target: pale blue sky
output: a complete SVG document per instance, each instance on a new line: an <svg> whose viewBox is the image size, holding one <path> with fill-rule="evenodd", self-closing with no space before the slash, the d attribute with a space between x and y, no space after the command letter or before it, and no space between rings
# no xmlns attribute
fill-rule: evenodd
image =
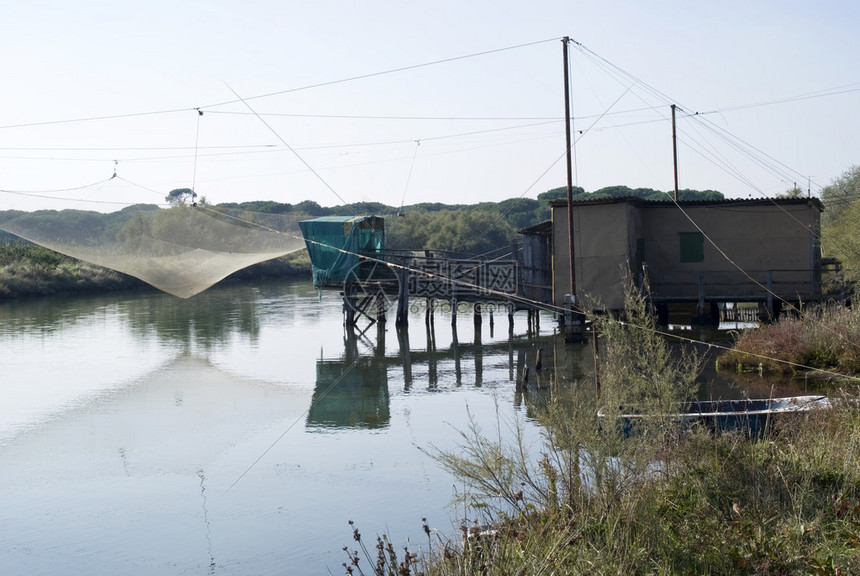
<svg viewBox="0 0 860 576"><path fill-rule="evenodd" d="M616 184L670 190L673 184L669 103L677 102L681 188L718 189L730 197L775 195L811 177L813 193L860 160L860 35L860 7L853 1L602 2L569 1L312 2L64 1L37 1L0 6L0 67L4 87L0 103L0 209L75 208L110 210L120 205L60 201L9 193L70 188L107 179L115 170L125 180L77 191L43 193L47 196L127 203L157 202L172 188L193 186L213 203L265 199L293 203L312 198L325 206L353 201L470 203L539 193L565 184L561 37L567 35L588 49L571 48L575 128L584 132L576 146L576 182L588 190ZM294 89L525 44L519 48L304 90ZM176 112L77 122L61 121L172 110ZM748 144L761 155L757 161L737 149ZM248 102L234 103L233 89Z"/></svg>

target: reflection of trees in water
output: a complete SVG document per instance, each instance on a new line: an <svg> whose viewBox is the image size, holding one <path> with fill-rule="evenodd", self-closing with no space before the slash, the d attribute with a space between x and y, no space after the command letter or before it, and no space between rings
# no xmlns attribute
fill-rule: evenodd
<svg viewBox="0 0 860 576"><path fill-rule="evenodd" d="M130 333L139 339L149 339L154 333L163 343L187 346L192 343L207 348L227 342L234 333L248 336L254 342L259 336L265 316L276 315L285 322L296 316L313 316L321 313L311 306L317 306L317 297L309 282L285 282L271 281L248 285L236 284L214 287L187 300L156 292L146 291L132 293L43 298L9 302L0 309L0 320L6 330L35 334L48 334L79 326L85 326L107 315L121 316ZM270 306L272 300L290 301L291 306Z"/></svg>
<svg viewBox="0 0 860 576"><path fill-rule="evenodd" d="M309 306L317 306L316 294L307 282L296 283L272 281L256 283L252 285L236 284L214 287L189 299L181 299L166 295L158 294L122 302L131 330L142 336L148 336L154 331L161 340L186 345L191 343L208 348L227 342L233 334L238 333L247 336L255 343L259 337L263 319L269 316L277 315L280 321L287 323L296 316L308 316ZM287 300L291 306L272 306L268 304L273 300ZM311 309L311 315L321 314Z"/></svg>
<svg viewBox="0 0 860 576"><path fill-rule="evenodd" d="M161 340L187 345L193 342L207 348L227 341L233 333L237 332L250 336L252 340L258 339L261 323L261 311L255 300L259 295L256 288L236 286L226 290L210 290L189 299L183 299L158 295L123 302L131 331L144 337L154 331Z"/></svg>

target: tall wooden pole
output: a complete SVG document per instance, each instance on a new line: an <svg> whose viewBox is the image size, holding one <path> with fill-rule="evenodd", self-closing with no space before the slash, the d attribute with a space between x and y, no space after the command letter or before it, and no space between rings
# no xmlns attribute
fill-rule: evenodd
<svg viewBox="0 0 860 576"><path fill-rule="evenodd" d="M568 47L570 38L566 36L563 40L564 92L565 117L566 153L567 187L567 205L569 248L570 294L574 302L576 295L575 250L573 219L573 212L572 154L569 83L568 60Z"/></svg>
<svg viewBox="0 0 860 576"><path fill-rule="evenodd" d="M678 163L677 154L676 131L676 124L675 120L676 114L676 104L671 104L672 124L672 137L673 151L674 173L674 198L675 202L678 202Z"/></svg>
<svg viewBox="0 0 860 576"><path fill-rule="evenodd" d="M579 309L579 304L576 300L575 242L574 238L573 205L572 154L569 77L568 66L568 49L570 37L563 37L563 44L564 86L565 108L566 156L567 178L567 204L569 251L570 293L570 310L565 310L566 324L566 340L580 342L584 339L583 331L584 316Z"/></svg>

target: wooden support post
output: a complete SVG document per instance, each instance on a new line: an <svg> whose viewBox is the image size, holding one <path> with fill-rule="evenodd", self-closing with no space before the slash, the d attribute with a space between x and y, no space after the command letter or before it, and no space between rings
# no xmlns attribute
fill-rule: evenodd
<svg viewBox="0 0 860 576"><path fill-rule="evenodd" d="M480 303L475 303L473 306L473 320L476 331L480 331L482 324L482 312Z"/></svg>
<svg viewBox="0 0 860 576"><path fill-rule="evenodd" d="M380 291L376 296L376 319L378 323L383 324L386 322L386 306L385 302L384 293Z"/></svg>
<svg viewBox="0 0 860 576"><path fill-rule="evenodd" d="M343 308L345 316L345 326L348 328L353 328L356 324L356 317L354 287L354 281L350 279L344 283L343 290Z"/></svg>
<svg viewBox="0 0 860 576"><path fill-rule="evenodd" d="M455 380L458 387L462 382L462 372L460 358L460 353L457 330L456 324L452 324L452 341L451 348L454 354L455 368Z"/></svg>
<svg viewBox="0 0 860 576"><path fill-rule="evenodd" d="M397 273L399 281L399 288L397 304L396 326L408 326L409 295L408 288L409 277L409 273L408 269L400 269Z"/></svg>
<svg viewBox="0 0 860 576"><path fill-rule="evenodd" d="M398 325L396 329L399 345L403 368L404 378L404 385L407 389L411 387L413 381L409 338L408 329L405 325Z"/></svg>
<svg viewBox="0 0 860 576"><path fill-rule="evenodd" d="M479 331L475 333L474 348L475 372L475 386L481 386L483 382L483 355L481 339L481 334Z"/></svg>
<svg viewBox="0 0 860 576"><path fill-rule="evenodd" d="M519 349L517 356L517 363L516 372L517 376L516 385L516 389L519 390L527 383L528 377L528 368L525 359L525 350Z"/></svg>
<svg viewBox="0 0 860 576"><path fill-rule="evenodd" d="M385 324L384 320L376 323L377 327L375 354L376 357L383 359L385 358L386 344L386 331Z"/></svg>
<svg viewBox="0 0 860 576"><path fill-rule="evenodd" d="M457 313L458 303L456 297L451 298L451 309L452 313L451 318L451 323L452 327L456 327L457 321Z"/></svg>

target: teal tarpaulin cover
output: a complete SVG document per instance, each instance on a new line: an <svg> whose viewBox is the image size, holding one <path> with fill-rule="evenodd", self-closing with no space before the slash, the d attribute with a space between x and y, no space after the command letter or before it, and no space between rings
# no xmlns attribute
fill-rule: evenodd
<svg viewBox="0 0 860 576"><path fill-rule="evenodd" d="M311 260L314 287L339 286L360 262L359 255L375 256L381 252L384 246L384 219L377 216L330 216L301 221L299 223Z"/></svg>

